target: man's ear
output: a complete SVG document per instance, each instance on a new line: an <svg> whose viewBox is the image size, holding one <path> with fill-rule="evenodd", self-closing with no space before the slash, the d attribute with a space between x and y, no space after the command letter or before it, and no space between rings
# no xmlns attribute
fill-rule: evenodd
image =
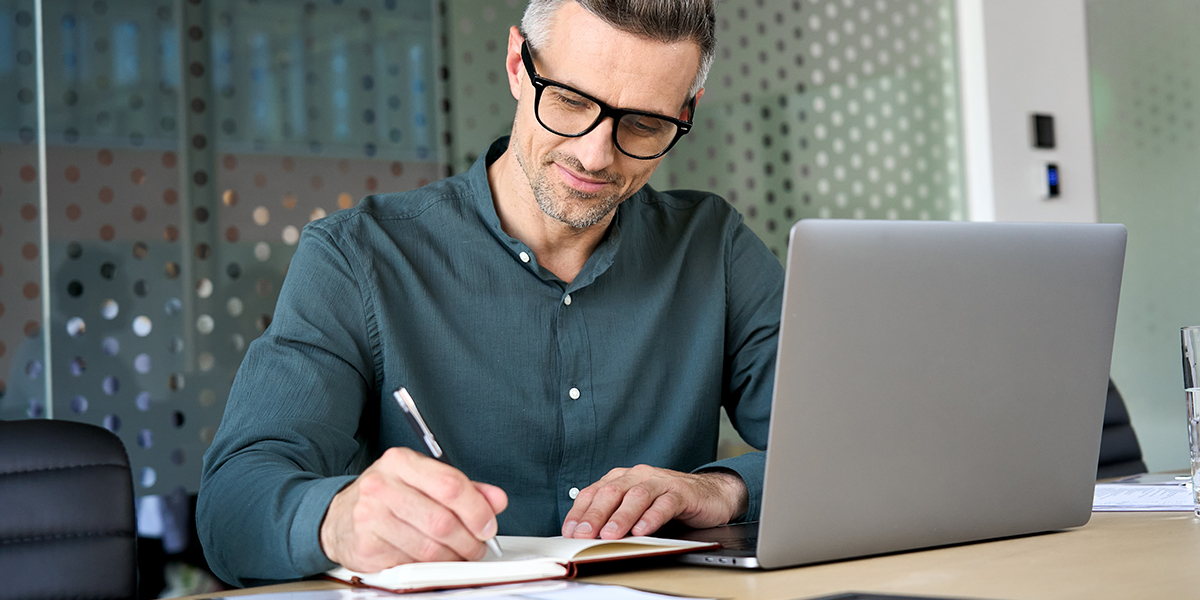
<svg viewBox="0 0 1200 600"><path fill-rule="evenodd" d="M510 28L505 65L506 73L510 87L510 91L514 98L519 101L521 92L521 85L524 75L524 71L521 53L521 49L524 39L516 25Z"/></svg>
<svg viewBox="0 0 1200 600"><path fill-rule="evenodd" d="M696 93L693 101L684 106L684 109L680 111L680 119L691 121L695 118L693 114L687 114L687 108L691 105L693 113L694 113L695 107L703 96L705 92L705 88L701 87Z"/></svg>

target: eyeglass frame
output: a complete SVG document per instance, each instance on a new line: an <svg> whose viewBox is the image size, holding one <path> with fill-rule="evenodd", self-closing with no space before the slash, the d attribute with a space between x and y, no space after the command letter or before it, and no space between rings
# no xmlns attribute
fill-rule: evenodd
<svg viewBox="0 0 1200 600"><path fill-rule="evenodd" d="M616 108L590 95L568 85L539 75L534 67L531 51L527 40L522 42L521 53L525 68L535 91L534 113L537 120L544 129L561 137L576 138L586 135L593 130L607 117L613 119L612 142L615 148L625 155L638 160L652 160L663 156L678 142L681 137L690 131L695 110L696 96L692 96L687 105L689 120L683 120L651 112L645 111ZM600 111L595 121L581 132L576 134L564 134L552 129L541 120L539 107L543 91L548 86L559 87L592 101L599 107ZM663 120L674 124L677 129L674 137L664 150L654 155L644 157L631 154L622 148L617 139L617 132L621 119L627 115L640 115Z"/></svg>

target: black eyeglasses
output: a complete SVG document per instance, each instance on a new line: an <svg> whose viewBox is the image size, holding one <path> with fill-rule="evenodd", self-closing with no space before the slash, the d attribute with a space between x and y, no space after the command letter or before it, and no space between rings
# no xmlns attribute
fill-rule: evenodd
<svg viewBox="0 0 1200 600"><path fill-rule="evenodd" d="M661 157L692 127L690 119L694 116L695 96L688 101L688 121L681 120L653 113L615 108L589 95L561 83L537 75L527 41L523 42L521 51L524 65L535 89L535 115L540 124L550 132L566 137L580 137L592 131L604 118L611 117L614 123L612 137L615 147L624 154L633 158L647 160Z"/></svg>

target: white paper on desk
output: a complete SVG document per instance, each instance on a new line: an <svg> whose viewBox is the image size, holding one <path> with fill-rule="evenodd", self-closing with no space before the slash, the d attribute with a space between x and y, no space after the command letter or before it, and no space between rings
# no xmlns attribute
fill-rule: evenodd
<svg viewBox="0 0 1200 600"><path fill-rule="evenodd" d="M573 582L567 587L560 590L533 593L523 592L518 596L522 599L553 600L677 600L681 597L655 593L619 586L577 583ZM518 598L514 594L513 598Z"/></svg>
<svg viewBox="0 0 1200 600"><path fill-rule="evenodd" d="M477 600L503 600L515 598L538 598L540 594L551 593L564 590L581 585L575 582L558 580L554 581L541 581L456 589L437 591L399 594L395 596L408 600L458 600L462 599Z"/></svg>
<svg viewBox="0 0 1200 600"><path fill-rule="evenodd" d="M357 588L253 594L233 597L224 597L217 594L211 596L211 600L363 600L389 597L407 600L654 600L676 600L681 597L654 593L618 586L589 584L574 582L548 581L419 593L398 594L380 590Z"/></svg>
<svg viewBox="0 0 1200 600"><path fill-rule="evenodd" d="M1191 475L1179 475L1172 473L1143 473L1126 476L1106 483L1127 484L1158 485L1173 485L1180 486L1187 485L1191 480Z"/></svg>
<svg viewBox="0 0 1200 600"><path fill-rule="evenodd" d="M396 596L405 600L585 600L677 600L681 597L649 592L618 586L561 581L536 582L430 592L400 594Z"/></svg>
<svg viewBox="0 0 1200 600"><path fill-rule="evenodd" d="M1193 500L1191 485L1132 484L1121 483L1096 483L1093 505L1094 512L1114 511L1193 511Z"/></svg>
<svg viewBox="0 0 1200 600"><path fill-rule="evenodd" d="M361 600L385 597L394 597L398 595L383 591L371 589L354 588L352 589L339 589L313 590L286 592L273 592L257 594L249 594L237 596L222 596L219 592L205 596L200 600Z"/></svg>

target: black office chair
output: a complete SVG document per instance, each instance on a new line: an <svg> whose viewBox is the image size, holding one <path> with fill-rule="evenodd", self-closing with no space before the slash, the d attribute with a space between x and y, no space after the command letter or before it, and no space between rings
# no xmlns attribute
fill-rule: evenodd
<svg viewBox="0 0 1200 600"><path fill-rule="evenodd" d="M23 598L119 599L136 597L136 528L131 471L125 448L116 436L103 428L76 422L38 419L0 422L0 599Z"/></svg>
<svg viewBox="0 0 1200 600"><path fill-rule="evenodd" d="M1138 441L1122 398L1114 383L1110 379L1108 388L1097 474L1098 479L1117 477L1147 472L1147 468L1143 460Z"/></svg>

